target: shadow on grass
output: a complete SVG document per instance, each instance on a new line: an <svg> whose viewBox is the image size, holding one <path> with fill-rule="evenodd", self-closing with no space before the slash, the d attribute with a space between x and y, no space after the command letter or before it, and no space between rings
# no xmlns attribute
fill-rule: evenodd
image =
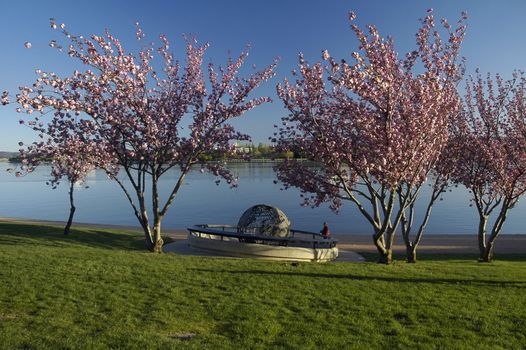
<svg viewBox="0 0 526 350"><path fill-rule="evenodd" d="M6 245L11 244L18 245L61 246L68 244L75 244L92 247L115 250L129 250L146 251L144 236L139 232L130 233L122 232L115 232L97 229L87 228L81 228L77 229L73 226L69 235L63 235L63 226L53 225L16 223L0 223L0 245ZM171 239L168 237L163 237L166 243L170 243Z"/></svg>
<svg viewBox="0 0 526 350"><path fill-rule="evenodd" d="M259 270L222 270L191 268L189 270L201 272L237 274L259 275L280 276L294 276L315 278L346 279L360 281L377 281L386 282L409 283L423 283L446 284L456 285L469 284L474 285L472 284L503 286L521 286L526 285L526 281L511 281L489 280L484 280L472 279L474 280L462 279L436 278L407 278L376 276L364 276L348 274L330 274L318 273L296 272L273 271Z"/></svg>
<svg viewBox="0 0 526 350"><path fill-rule="evenodd" d="M444 261L459 260L459 263L470 262L477 262L480 255L469 253L462 254L458 253L429 253L425 252L418 255L418 261ZM497 250L494 261L520 261L526 262L526 254L506 253L499 254ZM378 253L364 252L356 251L368 262L378 262ZM403 254L394 254L393 257L396 263L406 263L406 256Z"/></svg>

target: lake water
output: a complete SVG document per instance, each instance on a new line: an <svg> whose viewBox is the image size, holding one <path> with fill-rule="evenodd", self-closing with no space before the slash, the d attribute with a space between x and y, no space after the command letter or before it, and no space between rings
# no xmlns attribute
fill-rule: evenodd
<svg viewBox="0 0 526 350"><path fill-rule="evenodd" d="M332 232L337 233L356 234L371 233L370 227L351 203L345 203L338 214L333 213L326 205L316 208L302 207L298 191L293 189L282 191L279 184L274 184L275 176L271 163L237 163L229 165L230 169L239 175L239 188L232 189L224 183L217 186L212 175L193 170L188 176L163 222L165 228L182 228L199 223L236 224L243 211L253 205L263 203L281 208L290 219L294 228L306 230L319 231L326 220ZM0 217L13 217L63 221L67 219L69 208L66 183L61 184L55 191L45 184L49 176L49 167L38 168L34 173L18 178L4 170L14 165L7 163L0 163L0 190L1 196ZM87 181L89 188L77 187L75 193L77 211L75 217L76 222L139 226L130 206L121 189L102 172L97 171L90 174ZM469 207L468 193L462 186L444 194L444 200L436 203L426 232L438 234L457 234L476 233L477 216L475 207ZM503 229L503 233L526 233L526 205L520 202L510 213ZM161 190L166 196L177 175L175 171L163 176L160 185Z"/></svg>

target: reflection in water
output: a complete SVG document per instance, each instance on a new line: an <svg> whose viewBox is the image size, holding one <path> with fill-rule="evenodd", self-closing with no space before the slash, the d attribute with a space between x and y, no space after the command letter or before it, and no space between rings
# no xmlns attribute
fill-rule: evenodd
<svg viewBox="0 0 526 350"><path fill-rule="evenodd" d="M244 210L253 205L263 203L281 208L289 218L296 229L319 231L324 221L328 222L332 232L339 233L367 233L372 232L368 224L350 203L345 203L338 214L331 212L327 205L318 208L302 207L299 191L292 189L285 191L280 191L280 185L272 183L276 179L271 164L236 163L228 166L239 175L239 188L230 189L224 182L216 186L212 175L195 171L190 173L163 222L163 226L169 228L181 228L198 223L212 223L235 224ZM0 209L0 216L30 218L48 220L66 220L69 211L66 186L61 185L56 191L45 185L50 169L46 167L41 167L31 174L18 178L4 170L10 167L9 163L0 163L0 191L3 200ZM80 187L76 189L76 222L139 226L137 221L126 198L117 184L107 178L103 172L98 171L89 173L86 184L89 188ZM476 229L476 209L469 207L467 191L463 188L453 188L451 192L445 193L444 200L436 203L428 227L427 233L474 233ZM525 233L526 219L524 215L525 206L520 202L511 212L504 227L504 233ZM160 183L161 193L167 195L173 184L177 174L175 170L163 177Z"/></svg>

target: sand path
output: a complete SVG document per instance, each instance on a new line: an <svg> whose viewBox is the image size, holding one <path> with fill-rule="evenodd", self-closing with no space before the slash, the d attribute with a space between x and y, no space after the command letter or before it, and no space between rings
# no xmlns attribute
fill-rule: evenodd
<svg viewBox="0 0 526 350"><path fill-rule="evenodd" d="M418 249L419 254L435 253L436 254L478 254L477 234L430 234L424 235ZM354 252L361 253L375 253L376 249L372 242L371 234L334 234L333 236L339 240L338 246L340 250L340 258L337 260L348 261L358 261L359 259ZM503 234L498 237L495 244L495 251L496 255L503 254L524 254L526 257L526 234ZM187 247L184 242L187 233L185 229L166 229L163 233L176 241L174 243L165 245L165 250L179 253L205 256L211 254L204 252L197 252ZM138 227L81 223L75 223L74 226L80 227L104 229L116 229L133 231L139 233L142 231ZM0 218L0 222L12 222L38 224L52 224L63 225L65 222L26 219L6 218ZM403 253L405 249L401 236L397 235L395 242L394 251L397 253Z"/></svg>

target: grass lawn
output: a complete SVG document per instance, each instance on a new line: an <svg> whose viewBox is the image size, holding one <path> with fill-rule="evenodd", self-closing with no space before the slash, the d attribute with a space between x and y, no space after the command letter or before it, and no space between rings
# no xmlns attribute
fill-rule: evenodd
<svg viewBox="0 0 526 350"><path fill-rule="evenodd" d="M0 223L0 349L105 349L109 348L154 349L368 349L442 348L447 349L526 349L526 258L502 255L492 264L477 263L474 257L420 256L421 261L415 265L399 262L391 266L366 263L297 264L237 259L178 256L172 254L156 255L144 251L141 236L116 230L74 229L70 237L63 237L61 227L23 224Z"/></svg>

